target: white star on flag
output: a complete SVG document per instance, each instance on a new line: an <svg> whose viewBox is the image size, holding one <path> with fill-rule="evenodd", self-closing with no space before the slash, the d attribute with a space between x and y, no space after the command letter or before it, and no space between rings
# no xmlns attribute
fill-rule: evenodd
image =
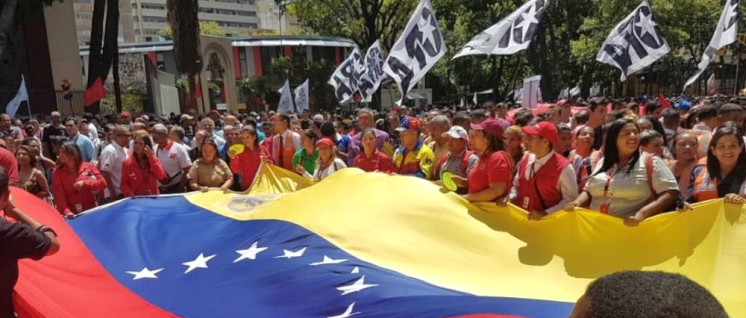
<svg viewBox="0 0 746 318"><path fill-rule="evenodd" d="M646 34L650 34L657 44L660 44L657 38L655 28L657 24L652 18L652 14L647 15L643 14L640 14L640 20L634 26L639 27L643 30L641 30L640 38L644 37Z"/></svg>
<svg viewBox="0 0 746 318"><path fill-rule="evenodd" d="M145 278L151 279L155 279L159 278L155 275L157 274L163 270L163 268L160 269L150 270L146 267L139 271L127 271L126 273L130 274L134 276L133 280L137 280Z"/></svg>
<svg viewBox="0 0 746 318"><path fill-rule="evenodd" d="M241 255L232 263L236 263L242 260L246 259L255 260L258 254L263 251L267 249L267 247L258 247L258 241L252 244L248 249L240 250L238 250L235 252Z"/></svg>
<svg viewBox="0 0 746 318"><path fill-rule="evenodd" d="M320 262L315 262L310 264L311 266L328 265L335 264L339 264L347 261L347 259L332 259L325 255L323 258L324 259Z"/></svg>
<svg viewBox="0 0 746 318"><path fill-rule="evenodd" d="M431 25L432 17L431 15L430 18L423 24L418 26L423 35L426 37L423 41L423 45L425 42L429 41L431 45L435 46L437 44L436 43L433 37L434 33L437 29ZM426 20L420 20L422 21L420 22L424 21Z"/></svg>
<svg viewBox="0 0 746 318"><path fill-rule="evenodd" d="M344 295L357 292L365 289L378 286L378 284L365 284L364 280L366 276L363 276L351 285L337 287L338 290L342 291L342 295Z"/></svg>
<svg viewBox="0 0 746 318"><path fill-rule="evenodd" d="M186 274L198 268L208 268L207 263L210 260L216 256L217 255L213 255L206 257L201 253L195 260L188 262L182 263L183 265L188 266L187 270L185 271L185 275Z"/></svg>
<svg viewBox="0 0 746 318"><path fill-rule="evenodd" d="M353 311L355 303L354 302L348 306L344 313L343 313L339 315L327 317L328 318L345 318L360 314L360 312L354 312L353 314Z"/></svg>
<svg viewBox="0 0 746 318"><path fill-rule="evenodd" d="M356 266L351 272L353 274L358 274L360 272L359 267Z"/></svg>
<svg viewBox="0 0 746 318"><path fill-rule="evenodd" d="M287 250L283 250L283 255L275 257L276 258L287 258L287 259L300 257L303 256L304 252L306 251L307 247L305 247L295 252Z"/></svg>
<svg viewBox="0 0 746 318"><path fill-rule="evenodd" d="M521 13L521 15L522 21L514 27L519 28L521 28L524 35L525 34L526 34L527 29L533 24L539 24L539 22L536 16L536 7L535 5L531 5L528 11ZM523 41L523 39L520 40Z"/></svg>

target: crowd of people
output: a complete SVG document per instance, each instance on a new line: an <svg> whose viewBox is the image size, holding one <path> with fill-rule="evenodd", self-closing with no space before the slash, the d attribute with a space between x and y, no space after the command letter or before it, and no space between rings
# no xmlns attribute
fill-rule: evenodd
<svg viewBox="0 0 746 318"><path fill-rule="evenodd" d="M668 108L655 101L641 105L596 97L586 102L564 100L535 109L511 109L510 104L487 102L477 109L409 109L401 106L383 114L364 107L351 114L291 114L270 112L234 114L213 111L202 117L192 113L168 117L131 116L127 111L115 116L62 117L57 111L46 117L24 121L0 114L0 163L8 172L11 183L53 204L62 215L71 217L102 204L133 196L182 193L217 188L227 191L245 191L250 187L262 162L273 164L318 182L346 167L421 178L440 184L456 184L455 190L470 202L494 202L500 205L511 203L526 210L533 221L558 211L582 207L625 219L627 225L635 225L652 215L687 208L689 203L724 197L727 203L745 203L746 159L743 134L746 111L739 103L704 98L693 103L683 100Z"/></svg>

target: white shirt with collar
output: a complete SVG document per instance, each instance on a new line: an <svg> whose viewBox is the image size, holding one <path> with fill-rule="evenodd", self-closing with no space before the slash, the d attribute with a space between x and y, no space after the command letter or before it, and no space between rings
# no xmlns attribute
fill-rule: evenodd
<svg viewBox="0 0 746 318"><path fill-rule="evenodd" d="M128 151L115 142L112 142L103 149L99 158L99 164L100 170L109 173L112 185L117 195L121 195L121 189L122 169L123 163L128 157Z"/></svg>
<svg viewBox="0 0 746 318"><path fill-rule="evenodd" d="M547 208L546 213L550 214L562 210L566 205L574 200L578 197L578 188L575 171L572 165L570 164L562 168L558 181L557 188L560 192L562 196L562 200L557 205ZM518 197L520 177L525 178L525 180L530 180L533 176L531 171L537 171L547 163L554 153L554 151L550 151L547 155L537 160L535 154L530 153L522 160L528 160L525 173L522 177L519 171L513 179L513 186L510 192L509 197L511 201Z"/></svg>
<svg viewBox="0 0 746 318"><path fill-rule="evenodd" d="M278 138L282 138L286 141L290 135L291 136L294 148L296 151L302 148L301 139L299 134L289 129L287 129L282 133L274 137ZM273 150L272 154L276 154L277 147L279 147L279 140L275 140L277 141L273 141ZM282 145L285 146L285 144Z"/></svg>

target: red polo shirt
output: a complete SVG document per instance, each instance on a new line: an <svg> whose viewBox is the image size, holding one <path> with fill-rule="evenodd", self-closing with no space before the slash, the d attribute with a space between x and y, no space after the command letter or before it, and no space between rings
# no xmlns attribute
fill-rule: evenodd
<svg viewBox="0 0 746 318"><path fill-rule="evenodd" d="M241 178L241 187L242 191L246 191L252 184L259 168L261 164L261 156L265 156L270 163L273 160L264 146L260 146L258 151L251 151L247 149L236 157L235 159L231 160L230 166L232 171L237 174L240 174Z"/></svg>
<svg viewBox="0 0 746 318"><path fill-rule="evenodd" d="M124 161L122 168L121 190L123 197L128 197L140 195L155 195L159 194L158 185L158 180L166 179L167 175L161 164L159 159L154 155L148 159L150 165L150 169L145 169L138 164L134 154L131 154L128 159Z"/></svg>
<svg viewBox="0 0 746 318"><path fill-rule="evenodd" d="M54 169L52 177L52 187L57 209L62 215L71 214L77 214L97 206L97 202L94 194L106 188L107 184L105 180L93 164L83 162L76 174L72 174L67 168L58 168ZM85 185L79 190L75 190L74 184L79 181L84 181Z"/></svg>
<svg viewBox="0 0 746 318"><path fill-rule="evenodd" d="M0 164L6 171L10 180L11 184L18 184L19 179L18 178L18 163L13 153L12 153L4 147L0 146Z"/></svg>
<svg viewBox="0 0 746 318"><path fill-rule="evenodd" d="M512 164L508 155L503 151L491 153L487 158L480 157L477 165L470 173L468 177L469 193L476 193L484 190L490 187L490 184L503 182L506 183L506 190L501 197L503 197L509 193L512 186Z"/></svg>
<svg viewBox="0 0 746 318"><path fill-rule="evenodd" d="M354 166L363 170L367 172L371 172L378 171L386 173L391 173L394 169L393 162L390 157L376 149L373 154L368 158L363 151L356 158L354 162Z"/></svg>

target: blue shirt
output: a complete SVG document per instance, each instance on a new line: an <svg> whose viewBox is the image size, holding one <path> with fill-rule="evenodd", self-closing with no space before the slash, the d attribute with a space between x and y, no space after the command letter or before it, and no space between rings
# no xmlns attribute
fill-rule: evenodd
<svg viewBox="0 0 746 318"><path fill-rule="evenodd" d="M85 162L89 162L92 160L94 152L94 145L90 138L79 133L69 139L74 142L78 147L81 153L82 161Z"/></svg>

